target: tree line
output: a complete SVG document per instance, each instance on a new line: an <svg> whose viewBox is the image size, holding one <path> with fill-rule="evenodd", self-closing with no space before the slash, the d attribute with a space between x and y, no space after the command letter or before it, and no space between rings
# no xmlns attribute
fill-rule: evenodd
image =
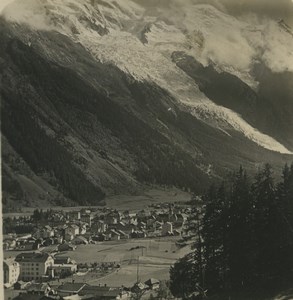
<svg viewBox="0 0 293 300"><path fill-rule="evenodd" d="M293 164L284 166L280 183L275 183L271 166L267 163L252 180L242 167L231 175L227 180L218 186L212 185L202 198L203 202L203 213L198 206L192 208L194 212L188 221L190 232L193 232L194 246L193 252L176 262L170 271L170 287L173 295L184 299L207 298L217 295L219 297L214 299L252 299L271 294L280 289L286 288L288 284L293 278Z"/></svg>

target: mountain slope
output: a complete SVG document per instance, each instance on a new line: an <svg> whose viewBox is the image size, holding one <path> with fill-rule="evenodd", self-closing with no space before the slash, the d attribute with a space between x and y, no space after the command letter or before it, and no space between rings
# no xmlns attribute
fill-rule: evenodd
<svg viewBox="0 0 293 300"><path fill-rule="evenodd" d="M13 209L15 203L27 205L60 204L102 204L105 195L139 193L149 183L172 185L200 192L213 180L220 180L232 169L242 164L253 173L262 162L271 162L279 171L284 162L292 160L290 130L280 136L255 122L255 112L248 108L242 95L235 93L229 98L225 93L220 100L201 88L201 82L194 80L194 76L172 59L172 54L177 49L182 50L180 39L171 45L167 34L181 34L176 25L147 18L150 27L138 26L145 9L129 0L121 2L86 1L82 4L74 0L67 0L61 3L55 0L45 1L30 0L25 2L16 1L0 21L0 46L2 117L3 200L6 209ZM208 78L212 82L219 77L231 79L235 90L239 86L245 88L256 99L260 96L237 77L226 72L219 75L209 67ZM154 34L168 39L165 45L154 45ZM15 5L25 5L21 15L15 16ZM144 44L140 39L142 29L144 33ZM290 103L290 94L286 92L286 101ZM265 97L270 93L261 88ZM280 79L280 89L286 84ZM268 79L275 74L267 72ZM260 74L255 70L255 79Z"/></svg>
<svg viewBox="0 0 293 300"><path fill-rule="evenodd" d="M205 67L194 58L185 54L184 52L173 52L172 57L173 61L194 80L204 94L215 103L230 109L236 112L244 118L252 126L273 137L289 148L293 148L293 91L291 83L293 83L293 73L287 72L280 74L275 74L263 65L256 65L255 68L256 77L259 82L259 87L257 93L250 87L236 76L226 72L219 72L211 65Z"/></svg>

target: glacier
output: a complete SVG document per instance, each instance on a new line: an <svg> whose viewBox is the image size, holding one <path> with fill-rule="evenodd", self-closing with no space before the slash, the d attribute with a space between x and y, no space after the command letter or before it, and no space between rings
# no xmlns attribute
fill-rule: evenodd
<svg viewBox="0 0 293 300"><path fill-rule="evenodd" d="M281 29L276 22L270 21L264 24L251 24L245 19L239 20L209 5L195 4L179 8L182 15L162 10L152 12L131 0L116 1L112 0L107 1L49 0L44 1L38 0L15 0L2 11L2 15L8 20L15 22L25 23L38 30L54 30L68 36L76 42L80 43L99 61L106 63L112 63L137 80L152 82L169 92L183 108L200 120L229 134L229 130L235 130L263 148L285 154L293 154L290 150L273 138L261 132L249 124L239 115L230 109L217 105L205 96L199 89L195 82L172 61L171 56L174 51L182 51L194 57L205 66L212 62L220 72L226 71L237 76L253 88L257 89L258 84L251 74L251 65L256 60L262 59L272 71L277 72L284 70L293 71L293 40L287 32ZM105 35L95 28L97 27L105 29ZM144 37L144 41L141 40L142 32L145 27Z"/></svg>

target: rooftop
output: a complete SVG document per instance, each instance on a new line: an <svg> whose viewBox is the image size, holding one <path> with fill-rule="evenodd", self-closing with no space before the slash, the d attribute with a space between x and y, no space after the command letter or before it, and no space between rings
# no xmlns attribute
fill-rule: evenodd
<svg viewBox="0 0 293 300"><path fill-rule="evenodd" d="M88 285L81 291L80 295L93 295L96 297L115 297L121 292L119 288L113 288L106 286L92 286Z"/></svg>
<svg viewBox="0 0 293 300"><path fill-rule="evenodd" d="M8 266L18 265L18 264L15 260L15 258L8 258L6 259L2 262Z"/></svg>
<svg viewBox="0 0 293 300"><path fill-rule="evenodd" d="M41 292L45 292L48 287L50 287L49 284L45 283L35 283L31 285L27 288L28 293L29 292L33 292L34 291Z"/></svg>
<svg viewBox="0 0 293 300"><path fill-rule="evenodd" d="M57 291L72 292L76 293L82 290L86 285L85 283L65 283L61 285L57 288Z"/></svg>
<svg viewBox="0 0 293 300"><path fill-rule="evenodd" d="M158 284L161 282L159 280L154 278L152 278L148 279L146 282L145 280L145 284L150 285Z"/></svg>
<svg viewBox="0 0 293 300"><path fill-rule="evenodd" d="M17 255L15 260L18 262L46 262L50 255L46 253L42 253L31 252L27 253L22 253L18 255Z"/></svg>

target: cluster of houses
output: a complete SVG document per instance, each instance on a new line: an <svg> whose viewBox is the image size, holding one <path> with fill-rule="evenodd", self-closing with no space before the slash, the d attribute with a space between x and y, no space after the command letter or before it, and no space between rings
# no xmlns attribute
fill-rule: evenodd
<svg viewBox="0 0 293 300"><path fill-rule="evenodd" d="M73 279L72 282L65 282L61 284L53 285L49 283L49 280L57 276L59 277L62 272L76 272L77 268L77 263L68 257L60 256L53 256L47 253L35 252L24 252L17 255L15 259L9 258L4 260L3 269L5 285L7 288L13 286L15 290L20 291L18 296L13 299L18 300L30 300L34 299L41 300L56 299L73 300L90 299L88 300L109 299L131 299L131 294L143 291L148 291L157 290L160 285L159 280L151 278L144 283L140 282L135 284L132 288L128 288L124 287L114 288L106 286L95 286L84 283L75 283Z"/></svg>
<svg viewBox="0 0 293 300"><path fill-rule="evenodd" d="M133 287L129 288L123 287L110 287L106 285L90 285L86 283L78 282L80 283L69 282L54 286L47 283L32 283L26 286L19 295L14 298L13 300L61 300L122 300L133 299L133 294L141 294L145 292L149 292L158 290L160 286L160 281L156 279L151 278L144 283L142 282L135 283Z"/></svg>
<svg viewBox="0 0 293 300"><path fill-rule="evenodd" d="M111 209L106 209L95 211L84 209L80 211L74 211L65 213L61 211L52 211L47 220L40 222L34 221L33 217L29 217L24 224L29 224L32 228L31 232L18 235L12 233L4 235L3 246L4 250L20 250L30 251L37 250L43 247L48 247L54 245L54 251L63 251L74 250L76 245L94 243L99 241L118 240L133 238L141 238L161 236L174 236L181 234L185 219L185 214L181 211L180 207L169 205L169 207L163 207L160 209L151 210L151 209L142 210L136 213L131 213L128 211L121 212Z"/></svg>
<svg viewBox="0 0 293 300"><path fill-rule="evenodd" d="M29 285L12 300L122 300L133 299L133 295L142 294L140 293L154 291L158 289L160 284L158 280L154 279L150 279L147 281L150 285L140 282L135 284L132 288L120 287L110 287L106 285L91 285L84 283L80 283L70 282L55 286L51 285L48 283L33 283Z"/></svg>
<svg viewBox="0 0 293 300"><path fill-rule="evenodd" d="M80 300L84 299L89 300L122 300L131 299L131 292L123 288L115 288L106 286L102 286L98 285L97 286L91 285L84 283L76 283L72 282L55 286L48 283L33 283L29 285L16 296L13 300Z"/></svg>
<svg viewBox="0 0 293 300"><path fill-rule="evenodd" d="M83 297L82 299L124 299L129 291L125 291L117 288L112 290L108 287L95 287L74 283L61 286L54 290L49 286L48 281L54 278L62 278L76 272L78 268L77 263L68 257L58 255L59 252L74 250L79 245L111 240L116 241L133 238L141 238L163 236L176 236L182 233L187 212L178 206L167 204L154 209L150 208L134 213L128 211L120 212L116 210L107 208L93 210L85 209L70 212L56 211L50 211L45 219L37 220L33 216L25 217L15 220L14 225L23 228L33 228L28 232L18 234L11 232L3 236L3 248L7 251L11 250L20 252L15 258L5 259L3 264L4 276L4 284L7 288L13 286L17 289L26 291L19 296L24 297L34 294L39 294L44 297L63 297L64 300L73 295ZM153 282L141 283L138 288L152 289L157 285ZM96 295L100 293L109 295L102 298L85 298L83 293L88 293Z"/></svg>

